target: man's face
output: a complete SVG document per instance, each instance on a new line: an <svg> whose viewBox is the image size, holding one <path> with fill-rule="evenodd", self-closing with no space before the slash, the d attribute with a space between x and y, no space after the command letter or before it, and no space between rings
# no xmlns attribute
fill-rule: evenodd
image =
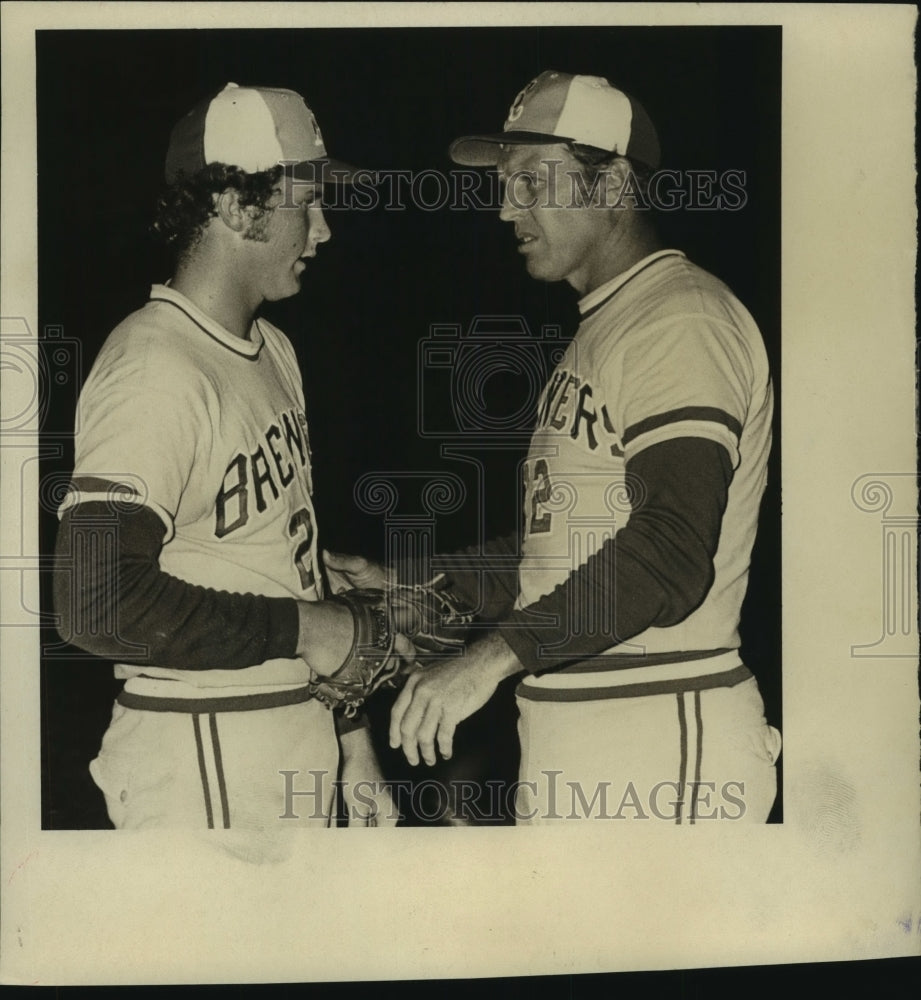
<svg viewBox="0 0 921 1000"><path fill-rule="evenodd" d="M497 167L505 188L500 219L514 224L515 232L529 274L536 279L546 281L566 281L583 295L607 279L600 277L604 265L606 245L614 230L614 212L604 207L603 189L598 198L586 197L593 184L582 176L580 165L564 145L512 145L503 150Z"/></svg>
<svg viewBox="0 0 921 1000"><path fill-rule="evenodd" d="M300 290L301 276L306 268L306 258L315 257L317 246L332 237L324 217L319 197L321 186L294 180L286 176L281 180L265 213L254 218L246 234L250 250L253 280L265 300L274 301L295 295Z"/></svg>

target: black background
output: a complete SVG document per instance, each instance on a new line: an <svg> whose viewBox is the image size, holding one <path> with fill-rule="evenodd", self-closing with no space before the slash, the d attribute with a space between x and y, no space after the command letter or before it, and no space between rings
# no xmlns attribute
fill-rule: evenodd
<svg viewBox="0 0 921 1000"><path fill-rule="evenodd" d="M741 211L671 212L660 219L665 240L726 281L753 313L764 335L777 389L774 450L742 626L743 654L762 685L769 722L781 727L780 488L780 28L736 27L674 28L334 29L38 32L37 39L39 282L40 329L60 331L54 345L70 353L65 382L44 382L41 551L53 548L55 491L72 466L71 430L77 390L111 327L145 301L151 283L169 278L170 262L149 231L170 127L191 106L226 83L288 87L302 93L316 114L331 155L376 170L452 170L446 151L453 138L470 132L498 130L518 89L545 68L602 75L640 98L659 128L667 168L745 171L747 203ZM480 454L486 468L478 482L469 465L444 456L441 440L419 434L432 414L418 412L418 345L434 323L467 326L476 315L521 315L534 335L551 325L575 333L577 295L568 287L531 281L495 211L414 208L406 197L404 211L329 211L332 238L306 272L300 296L265 309L296 345L303 373L314 456L315 500L323 547L383 555L383 518L362 511L354 498L355 483L367 472L450 472L463 478L474 501L436 524L437 551L447 551L514 528L519 510L515 448ZM47 630L42 667L42 826L73 830L108 826L101 797L85 770L104 732L117 688L109 665L81 655ZM492 704L460 728L454 764L439 775L514 778L517 747L512 691L506 686ZM499 379L486 385L486 402L502 411L520 384ZM405 778L400 756L380 747L387 775ZM386 720L386 699L375 713L376 732ZM43 607L47 612L50 577L43 579ZM771 820L783 817L781 796Z"/></svg>
<svg viewBox="0 0 921 1000"><path fill-rule="evenodd" d="M825 993L837 991L846 996L873 994L884 985L885 995L893 1000L913 1000L917 996L921 964L916 957L765 966L545 976L388 982L357 982L184 986L182 991L198 997L266 997L275 1000L293 1000L297 998L328 998L350 1000L372 994L385 997L398 996L404 1000L429 1000L433 995L448 1000L464 1000L472 994L506 1000L530 1000L539 995L575 1000L589 1000L623 991L629 996L674 997L678 1000L699 1000L739 996L741 991L759 987L762 993ZM67 998L167 996L174 986L146 987L29 987L7 988L13 996Z"/></svg>

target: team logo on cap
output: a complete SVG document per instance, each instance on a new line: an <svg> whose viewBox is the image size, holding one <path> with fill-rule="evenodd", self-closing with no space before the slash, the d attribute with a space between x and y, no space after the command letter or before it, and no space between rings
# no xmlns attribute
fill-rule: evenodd
<svg viewBox="0 0 921 1000"><path fill-rule="evenodd" d="M520 91L510 107L507 119L510 122L515 122L520 118L524 110L524 99L535 87L538 81L536 77L526 86Z"/></svg>

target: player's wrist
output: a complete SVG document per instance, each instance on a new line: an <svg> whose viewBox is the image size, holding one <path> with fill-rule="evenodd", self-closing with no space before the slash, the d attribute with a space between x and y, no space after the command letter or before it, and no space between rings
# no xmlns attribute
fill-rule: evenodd
<svg viewBox="0 0 921 1000"><path fill-rule="evenodd" d="M376 766L377 760L371 739L369 726L360 726L359 727L338 733L340 746L344 761L371 761Z"/></svg>
<svg viewBox="0 0 921 1000"><path fill-rule="evenodd" d="M354 621L352 613L346 605L337 601L326 601L310 602L298 601L298 622L297 655L319 672L329 673L336 669L344 662L350 651L354 636Z"/></svg>

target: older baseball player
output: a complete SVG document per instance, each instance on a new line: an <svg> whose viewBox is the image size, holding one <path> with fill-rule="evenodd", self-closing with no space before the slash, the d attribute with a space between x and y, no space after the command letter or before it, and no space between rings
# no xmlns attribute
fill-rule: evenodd
<svg viewBox="0 0 921 1000"><path fill-rule="evenodd" d="M149 301L110 333L81 392L72 484L60 512L56 605L63 633L91 652L116 662L115 675L126 680L91 773L105 796L110 819L117 828L164 826L258 830L334 823L336 779L344 781L351 822L368 824L396 822L365 727L344 721L310 695L311 672L332 673L349 653L355 631L349 607L325 598L317 560L317 528L312 501L311 452L300 373L292 345L281 331L257 314L262 303L296 295L319 246L331 238L320 201L323 183L351 181L355 169L329 159L316 120L301 96L290 90L229 85L196 106L173 129L166 158L166 187L155 226L177 254L173 280L152 286ZM102 529L114 523L116 545L108 551ZM359 802L353 795L358 780L367 780Z"/></svg>
<svg viewBox="0 0 921 1000"><path fill-rule="evenodd" d="M549 71L527 84L513 103L501 133L462 137L453 143L450 156L460 165L496 167L505 187L500 219L513 227L525 268L538 281L567 281L580 296L580 328L543 391L524 470L525 492L520 547L494 543L483 565L452 573L454 587L501 625L470 644L463 660L444 662L413 674L392 709L390 739L413 764L451 756L456 725L486 703L504 678L520 674L517 696L522 760L515 819L519 824L582 818L638 818L690 824L714 818L763 823L775 798L780 734L766 723L757 681L739 657L739 622L771 443L772 389L762 337L748 312L725 285L658 240L645 195L661 159L657 133L641 104L602 78ZM328 566L349 582L376 580L377 567L354 557L327 556ZM517 580L489 570L489 554L519 555Z"/></svg>

